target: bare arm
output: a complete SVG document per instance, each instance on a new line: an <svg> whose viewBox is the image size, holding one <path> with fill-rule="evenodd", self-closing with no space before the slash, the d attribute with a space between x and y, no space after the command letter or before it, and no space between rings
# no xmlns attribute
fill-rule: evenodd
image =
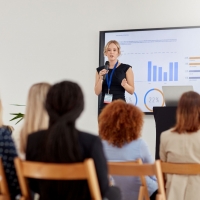
<svg viewBox="0 0 200 200"><path fill-rule="evenodd" d="M124 78L121 83L122 87L130 94L133 94L134 92L134 77L133 72L131 68L129 68L126 73L126 79Z"/></svg>
<svg viewBox="0 0 200 200"><path fill-rule="evenodd" d="M104 75L109 72L105 69L104 69L102 70L98 73L99 72L96 72L95 81L95 86L94 91L95 89L95 94L98 95L101 93L102 89L103 75Z"/></svg>

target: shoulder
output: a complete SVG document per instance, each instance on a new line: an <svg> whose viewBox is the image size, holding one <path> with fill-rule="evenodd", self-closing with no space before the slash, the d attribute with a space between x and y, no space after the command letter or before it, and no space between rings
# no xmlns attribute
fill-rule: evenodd
<svg viewBox="0 0 200 200"><path fill-rule="evenodd" d="M162 140L170 139L175 133L176 135L176 132L173 132L173 128L172 128L170 129L169 129L161 133L160 138Z"/></svg>
<svg viewBox="0 0 200 200"><path fill-rule="evenodd" d="M118 68L122 69L125 73L129 68L133 68L131 66L127 64L121 63Z"/></svg>
<svg viewBox="0 0 200 200"><path fill-rule="evenodd" d="M84 149L84 151L88 152L92 150L96 150L95 151L102 148L102 145L100 137L92 134L80 131L78 131L79 142L82 149ZM91 151L90 153L92 153Z"/></svg>
<svg viewBox="0 0 200 200"><path fill-rule="evenodd" d="M105 68L105 66L101 66L97 68L96 69L98 73Z"/></svg>
<svg viewBox="0 0 200 200"><path fill-rule="evenodd" d="M133 140L134 144L132 145L138 145L138 149L141 149L148 148L148 145L145 140L141 137L137 138L139 139Z"/></svg>
<svg viewBox="0 0 200 200"><path fill-rule="evenodd" d="M28 143L33 141L38 140L36 141L40 140L45 137L45 132L46 134L47 130L42 130L40 131L39 131L32 133L28 135Z"/></svg>
<svg viewBox="0 0 200 200"><path fill-rule="evenodd" d="M0 136L9 136L10 137L12 132L10 131L11 130L4 126L2 127L0 127Z"/></svg>
<svg viewBox="0 0 200 200"><path fill-rule="evenodd" d="M39 131L29 134L31 135L28 135L26 151L26 160L40 161L39 160L40 156L44 149L43 148L43 142L45 138L46 134L49 131L45 130Z"/></svg>
<svg viewBox="0 0 200 200"><path fill-rule="evenodd" d="M93 144L95 142L101 142L100 138L98 136L88 133L80 131L78 131L78 136L80 141L84 143L91 144Z"/></svg>

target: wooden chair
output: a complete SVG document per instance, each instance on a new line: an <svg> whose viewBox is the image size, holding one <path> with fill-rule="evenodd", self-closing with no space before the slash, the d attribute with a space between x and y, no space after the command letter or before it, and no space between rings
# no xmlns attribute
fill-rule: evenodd
<svg viewBox="0 0 200 200"><path fill-rule="evenodd" d="M94 163L92 159L86 159L83 163L63 164L47 163L35 162L27 161L23 161L19 158L15 158L15 160L14 160L17 173L21 189L22 195L22 196L21 200L31 200L31 197L26 178L30 178L52 180L87 180L88 182L89 187L92 199L97 200L102 200L101 196L95 169Z"/></svg>
<svg viewBox="0 0 200 200"><path fill-rule="evenodd" d="M148 193L146 181L144 177L145 176L151 176L155 175L157 177L158 187L158 193L156 197L156 200L166 200L164 185L163 178L162 174L160 161L158 160L153 164L143 164L142 165L141 160L139 160L135 162L127 162L123 164L123 162L119 163L111 162L108 163L109 173L112 175L131 176L138 176L141 178L141 182L142 184L140 188L138 199L139 200L143 200L145 197L145 200L149 199L149 195Z"/></svg>
<svg viewBox="0 0 200 200"><path fill-rule="evenodd" d="M144 176L140 176L141 184L139 192L139 196L138 199L142 199L144 196L145 200L150 200L147 187L146 180ZM124 164L125 166L135 164L142 164L142 160L140 159L138 159L134 161L118 162L108 162L108 166L111 165L113 164L111 163L115 163L119 165L120 167L121 165L121 170L123 171L124 169L123 168ZM109 172L112 176L112 170L114 168L110 168L112 169L109 169L110 170ZM121 175L121 173L119 170L119 174L114 174L117 175Z"/></svg>
<svg viewBox="0 0 200 200"><path fill-rule="evenodd" d="M165 162L161 162L161 168L163 173L164 185L165 183L165 174L171 174L188 175L200 175L200 164L194 163L196 164L190 163L173 163Z"/></svg>
<svg viewBox="0 0 200 200"><path fill-rule="evenodd" d="M8 186L5 174L4 169L3 163L1 157L0 159L0 200L10 200L10 196L8 188Z"/></svg>

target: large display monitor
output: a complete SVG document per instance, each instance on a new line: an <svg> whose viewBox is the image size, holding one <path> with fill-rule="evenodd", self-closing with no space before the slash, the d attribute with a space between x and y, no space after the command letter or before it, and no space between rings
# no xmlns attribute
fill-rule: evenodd
<svg viewBox="0 0 200 200"><path fill-rule="evenodd" d="M125 30L105 31L100 31L100 42L99 65L103 66L107 58L103 54L103 49L106 43L111 40L116 40L120 43L122 55L118 58L121 63L131 64L134 75L135 93L132 95L125 93L126 101L139 107L144 112L147 114L152 114L153 108L155 106L165 106L162 89L162 85L192 85L194 90L200 93L200 26L198 27L186 27L164 28Z"/></svg>

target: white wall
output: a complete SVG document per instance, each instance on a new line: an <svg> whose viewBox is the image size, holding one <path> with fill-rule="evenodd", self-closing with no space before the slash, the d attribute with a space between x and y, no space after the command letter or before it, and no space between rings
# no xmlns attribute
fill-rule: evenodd
<svg viewBox="0 0 200 200"><path fill-rule="evenodd" d="M77 124L80 129L88 131L97 135L98 130L97 123L97 98L93 92L95 69L98 65L99 46L99 31L104 30L130 29L164 27L191 26L200 25L200 14L199 10L200 0L106 0L34 0L30 1L24 0L0 0L0 90L3 101L4 109L4 122L14 125L8 121L11 117L9 113L13 112L24 111L24 107L16 107L9 104L26 104L26 98L29 87L35 82L46 81L53 83L65 79L76 81L81 85L85 95L85 110ZM152 116L145 116L145 122L143 130L144 139L148 142L151 152L154 156L155 150L155 124Z"/></svg>

